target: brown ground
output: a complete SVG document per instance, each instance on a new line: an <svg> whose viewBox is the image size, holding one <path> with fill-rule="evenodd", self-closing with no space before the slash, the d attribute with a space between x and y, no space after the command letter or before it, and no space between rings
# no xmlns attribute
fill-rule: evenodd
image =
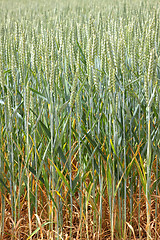
<svg viewBox="0 0 160 240"><path fill-rule="evenodd" d="M5 215L4 234L0 239L2 240L21 239L25 240L29 235L28 212L28 204L26 198L21 198L21 204L20 219L17 220L16 226L13 227L14 223L11 216L10 200L8 195L7 199ZM129 239L129 234L131 234L131 239L139 239L139 231L141 231L141 239L147 239L146 230L146 208L145 197L142 195L141 199L140 230L139 230L138 225L138 193L133 196L134 207L132 221L131 223L130 218L129 199L127 199L127 225L126 231L127 239ZM40 225L48 221L48 212L49 202L45 191L39 192L38 203L38 216L36 219L35 213L35 209L33 210L31 228L32 226L32 233L36 228L36 221L38 217L39 219L40 231L31 238L34 239L50 239L51 233L54 231L50 231L48 225L43 227ZM98 240L98 233L93 234L93 225L96 233L98 231L93 221L93 215L91 203L89 201L87 215L83 215L82 222L82 239L87 239L87 228L88 230L88 238ZM160 197L157 198L158 208L157 219L155 219L155 199L153 195L151 206L151 220L150 224L153 238L151 239L160 239ZM107 239L111 239L110 224L110 218L108 202L107 197L103 201L103 213L102 232L100 236L100 240ZM80 240L80 212L79 207L77 203L74 198L73 203L73 214L72 239ZM65 240L69 239L70 229L69 210L64 206L68 204L66 199L63 209L63 239ZM120 232L122 232L123 227L119 226L121 230L118 230L116 225L115 227L115 239L124 239L123 236L120 236ZM119 215L118 211L118 207L116 204L115 211L115 220ZM157 225L157 233L156 235L155 228L156 223ZM55 229L55 224L53 224L53 229ZM55 233L52 238L55 239ZM76 197L78 201L78 193ZM53 217L56 219L56 216ZM97 221L98 223L98 216Z"/></svg>

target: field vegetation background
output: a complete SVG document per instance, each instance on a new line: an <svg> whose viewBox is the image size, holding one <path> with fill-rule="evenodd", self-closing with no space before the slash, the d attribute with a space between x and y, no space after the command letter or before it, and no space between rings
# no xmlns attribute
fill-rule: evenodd
<svg viewBox="0 0 160 240"><path fill-rule="evenodd" d="M160 239L160 174L159 170L160 164L160 7L158 1L88 1L47 1L0 0L0 7L0 239L77 239L97 240L108 239L155 239Z"/></svg>

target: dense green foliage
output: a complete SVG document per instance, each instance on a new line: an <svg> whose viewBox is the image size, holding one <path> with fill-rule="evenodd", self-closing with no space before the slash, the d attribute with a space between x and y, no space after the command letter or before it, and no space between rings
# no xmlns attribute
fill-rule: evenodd
<svg viewBox="0 0 160 240"><path fill-rule="evenodd" d="M109 5L103 0L97 7L97 3L87 4L83 2L72 5L70 1L58 3L35 1L31 3L4 1L1 6L0 63L0 167L1 219L0 234L4 233L6 203L10 203L12 219L15 225L21 218L21 198L25 198L28 204L28 237L32 232L32 217L35 212L38 221L39 211L39 201L44 204L39 194L43 189L46 193L48 205L48 218L46 222L50 231L50 239L55 230L54 240L63 237L66 215L69 216L68 223L70 227L70 239L73 239L74 219L75 212L78 211L79 219L77 236L89 239L101 239L104 227L104 201L108 202L108 207L111 239L131 239L132 234L140 237L142 228L146 229L148 239L158 237L158 207L160 151L160 73L159 69L160 59L160 10L155 3L151 5L146 2L122 3L114 1ZM146 221L143 225L140 214L142 205L142 200L146 202ZM152 201L155 201L154 208L154 228L149 227L151 223ZM135 207L137 214L137 224L133 223ZM19 234L13 228L13 235Z"/></svg>

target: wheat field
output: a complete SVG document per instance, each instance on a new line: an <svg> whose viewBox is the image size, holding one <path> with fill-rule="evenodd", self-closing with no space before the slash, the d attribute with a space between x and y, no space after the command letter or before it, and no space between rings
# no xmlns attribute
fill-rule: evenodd
<svg viewBox="0 0 160 240"><path fill-rule="evenodd" d="M158 1L111 1L80 1L76 0L48 1L1 0L0 9L0 239L25 240L33 239L76 240L103 240L160 239L160 88L160 7Z"/></svg>

